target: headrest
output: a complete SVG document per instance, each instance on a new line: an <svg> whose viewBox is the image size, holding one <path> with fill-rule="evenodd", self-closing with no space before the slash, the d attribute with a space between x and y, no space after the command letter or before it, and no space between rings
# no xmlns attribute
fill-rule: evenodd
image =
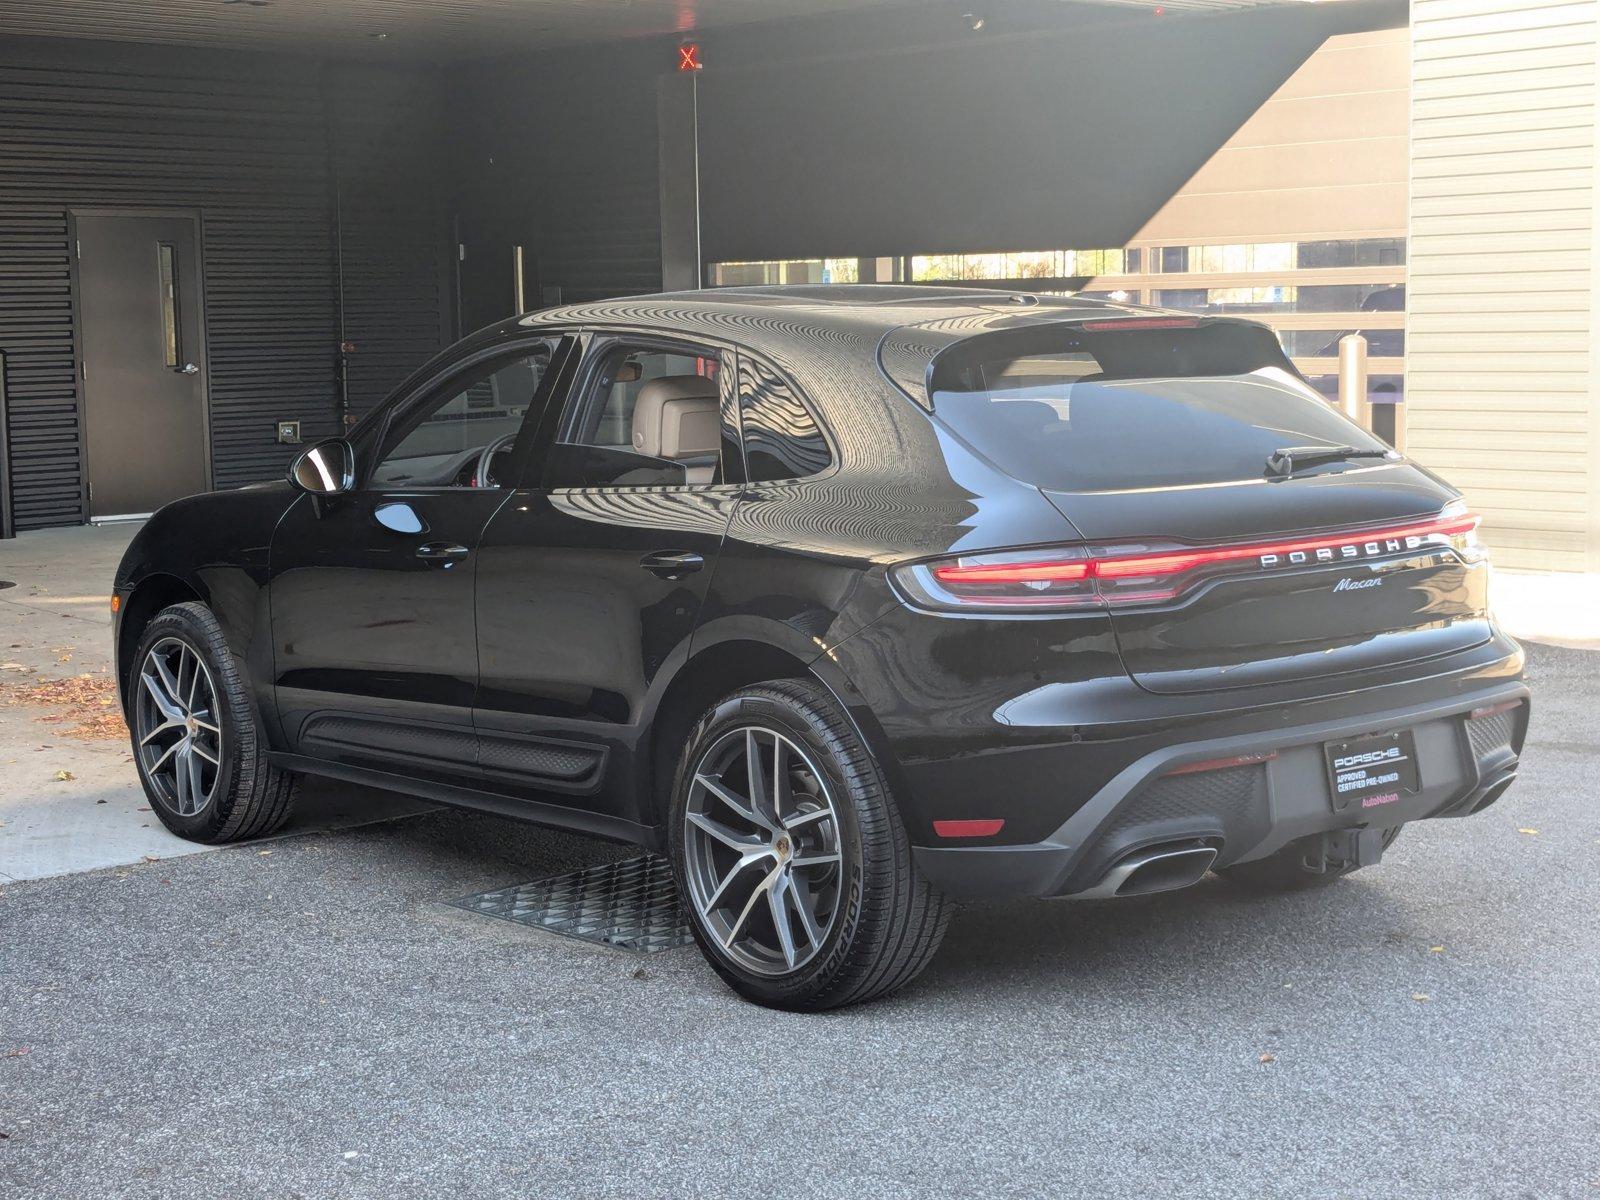
<svg viewBox="0 0 1600 1200"><path fill-rule="evenodd" d="M717 455L720 445L720 420L716 380L696 375L660 376L644 384L639 391L632 420L632 445L636 452L660 458L678 459Z"/></svg>

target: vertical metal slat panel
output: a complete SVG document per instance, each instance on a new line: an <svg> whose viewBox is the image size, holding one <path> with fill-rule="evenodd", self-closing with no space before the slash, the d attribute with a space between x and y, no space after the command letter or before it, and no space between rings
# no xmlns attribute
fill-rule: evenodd
<svg viewBox="0 0 1600 1200"><path fill-rule="evenodd" d="M338 321L329 147L355 150L348 170L352 191L385 199L352 207L346 241L348 337L384 348L353 382L363 407L440 343L438 237L423 248L417 230L442 227L435 189L410 187L389 168L384 156L398 153L410 170L435 156L437 129L405 118L432 105L438 79L432 72L365 68L358 85L335 90L335 104L325 103L320 65L309 60L30 40L0 43L0 347L7 351L17 526L25 530L83 519L68 211L87 208L184 209L202 213L213 482L223 488L277 476L294 450L275 442L275 420L298 417L307 439L336 432ZM387 135L376 139L360 133L388 120ZM363 174L381 164L380 182Z"/></svg>

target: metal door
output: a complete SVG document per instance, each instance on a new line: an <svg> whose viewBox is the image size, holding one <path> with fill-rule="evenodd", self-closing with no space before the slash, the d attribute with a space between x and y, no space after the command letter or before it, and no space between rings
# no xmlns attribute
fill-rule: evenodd
<svg viewBox="0 0 1600 1200"><path fill-rule="evenodd" d="M99 518L150 513L172 499L206 490L209 485L205 366L196 220L191 216L77 214L78 272L90 517Z"/></svg>

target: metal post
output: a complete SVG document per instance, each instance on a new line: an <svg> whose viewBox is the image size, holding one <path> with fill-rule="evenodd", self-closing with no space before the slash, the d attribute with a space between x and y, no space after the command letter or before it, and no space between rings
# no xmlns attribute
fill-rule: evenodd
<svg viewBox="0 0 1600 1200"><path fill-rule="evenodd" d="M0 539L15 538L12 486L13 472L9 444L9 413L4 351L0 351Z"/></svg>
<svg viewBox="0 0 1600 1200"><path fill-rule="evenodd" d="M1349 417L1368 429L1372 428L1371 407L1368 390L1367 341L1360 333L1350 333L1339 340L1339 402L1341 410Z"/></svg>

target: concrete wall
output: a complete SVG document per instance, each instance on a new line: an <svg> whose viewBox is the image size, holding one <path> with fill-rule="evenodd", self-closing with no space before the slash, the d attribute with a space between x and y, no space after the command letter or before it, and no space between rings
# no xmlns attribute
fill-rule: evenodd
<svg viewBox="0 0 1600 1200"><path fill-rule="evenodd" d="M928 18L903 17L899 36L850 37L850 23L840 20L828 41L751 34L707 47L701 86L703 234L706 259L717 261L1122 246L1237 131L1330 35L1404 24L1404 8L1390 3L1340 3L1202 15L1059 6L1053 21L1018 31L992 20L980 35L946 33L957 24ZM1396 180L1404 166L1399 143L1385 147ZM1324 161L1319 168L1332 184L1340 165ZM1260 209L1240 213L1241 227L1252 228Z"/></svg>
<svg viewBox="0 0 1600 1200"><path fill-rule="evenodd" d="M1486 518L1486 535L1502 566L1600 571L1600 333L1596 327L1596 171L1597 8L1593 1L1534 5L1525 0L1414 0L1412 11L1411 211L1407 386L1411 452L1462 488Z"/></svg>
<svg viewBox="0 0 1600 1200"><path fill-rule="evenodd" d="M1226 141L1129 241L1130 247L1142 249L1144 272L1092 279L1089 290L1120 290L1143 302L1158 303L1162 288L1244 288L1270 286L1405 285L1408 272L1403 262L1374 266L1289 269L1269 265L1231 272L1164 274L1156 272L1154 247L1404 238L1407 224L1408 132L1410 55L1408 30L1400 28L1330 36ZM1277 330L1400 330L1404 323L1404 311L1354 311L1300 311L1257 315ZM1304 356L1295 361L1311 377L1336 374L1336 359ZM1403 359L1374 355L1369 364L1373 377L1401 374Z"/></svg>
<svg viewBox="0 0 1600 1200"><path fill-rule="evenodd" d="M1409 36L1403 28L1334 35L1314 51L1141 228L1135 241L1163 244L1300 241L1404 235L1406 226L1408 144Z"/></svg>

